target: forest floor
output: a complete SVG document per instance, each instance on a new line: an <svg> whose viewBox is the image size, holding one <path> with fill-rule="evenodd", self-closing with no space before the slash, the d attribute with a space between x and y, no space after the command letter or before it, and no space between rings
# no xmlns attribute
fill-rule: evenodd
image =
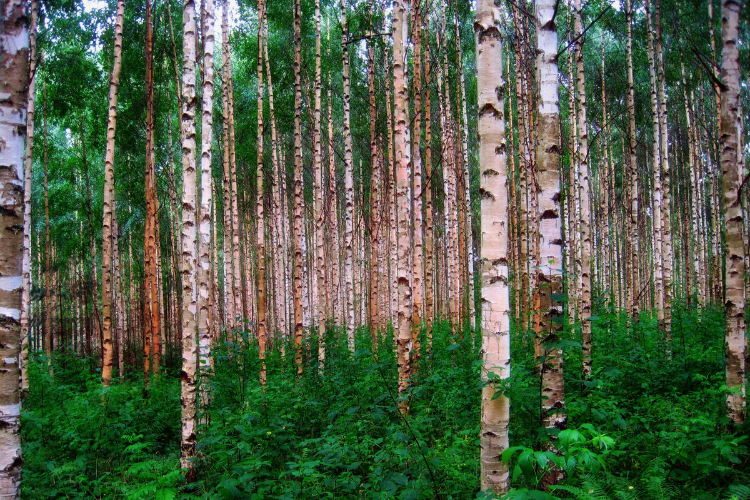
<svg viewBox="0 0 750 500"><path fill-rule="evenodd" d="M391 342L382 340L375 356L367 332L360 331L356 351L350 355L342 332L328 331L326 365L321 371L313 358L307 359L303 376L296 378L292 347L283 359L277 348L268 354L268 387L260 388L257 350L244 332L216 347L213 374L205 380L212 398L203 410L199 441L199 481L185 486L179 467L180 419L180 385L175 355L147 390L136 368L128 379L103 391L93 364L61 350L52 361L54 377L46 370L46 359L37 355L31 371L31 388L23 409L23 499L364 499L383 500L492 498L479 491L480 336L470 332L454 336L446 323L436 323L429 352L423 349L409 397L409 415L401 417L396 396L396 362ZM655 321L645 313L634 326L625 315L603 312L594 321L594 378L581 381L580 328L568 327L560 347L564 349L568 430L555 440L564 460L567 477L555 491L542 491L539 483L549 463L540 448L550 438L540 424L540 380L535 368L531 335L514 333L512 373L504 392L511 399L510 464L514 488L508 498L646 499L750 499L749 426L731 428L725 414L723 318L721 310L675 307L670 354ZM318 352L314 340L308 352Z"/></svg>

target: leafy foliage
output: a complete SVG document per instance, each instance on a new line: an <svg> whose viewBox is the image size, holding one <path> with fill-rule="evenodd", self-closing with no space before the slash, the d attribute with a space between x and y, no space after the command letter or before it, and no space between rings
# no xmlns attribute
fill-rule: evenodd
<svg viewBox="0 0 750 500"><path fill-rule="evenodd" d="M24 498L271 498L474 499L478 488L480 361L475 334L452 335L448 324L438 322L433 333L431 349L422 348L418 373L409 394L410 412L402 417L395 392L396 370L391 331L385 332L374 350L367 331L358 331L357 350L350 354L344 333L333 328L326 331L326 364L318 366L316 335L306 347L305 373L297 377L292 345L278 346L267 355L268 386L258 385L258 350L248 332L234 332L214 348L214 371L205 378L210 395L202 408L199 444L200 481L184 486L179 466L179 380L167 370L146 389L140 379L103 389L84 361L64 353L55 354L50 375L44 358L36 359L23 419L25 465ZM521 499L573 498L586 499L748 499L747 428L727 435L728 421L724 415L723 365L719 338L721 310L697 311L677 308L670 351L648 315L629 328L626 317L603 310L594 324L595 378L582 384L577 378L580 362L577 348L566 347L569 427L551 438L557 453L541 450L550 437L539 424L539 391L529 339L520 333L513 336L514 357L519 360L502 390L512 400L511 439L513 446L502 455L510 464L514 488L506 498ZM565 472L564 482L546 491L539 484L553 466ZM569 327L565 341L576 345L579 329Z"/></svg>

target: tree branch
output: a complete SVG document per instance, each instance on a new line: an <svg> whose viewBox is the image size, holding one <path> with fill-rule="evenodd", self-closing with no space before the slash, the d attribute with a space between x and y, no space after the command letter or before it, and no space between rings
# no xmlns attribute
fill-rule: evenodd
<svg viewBox="0 0 750 500"><path fill-rule="evenodd" d="M605 13L607 13L611 8L611 6L607 6L607 8L602 11L597 18L593 21L582 31L580 35L579 35L569 42L567 46L556 54L555 59L557 59L571 47L575 43L585 35L587 31L603 17Z"/></svg>

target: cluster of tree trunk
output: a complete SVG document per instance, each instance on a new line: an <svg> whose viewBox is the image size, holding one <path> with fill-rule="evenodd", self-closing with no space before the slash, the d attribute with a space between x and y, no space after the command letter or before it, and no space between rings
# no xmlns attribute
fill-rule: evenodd
<svg viewBox="0 0 750 500"><path fill-rule="evenodd" d="M597 286L600 297L614 309L627 310L635 328L641 311L655 312L668 354L671 349L671 314L674 297L682 297L690 305L726 304L726 370L728 415L737 424L745 419L746 350L744 305L747 299L747 234L744 228L743 181L748 175L742 154L737 39L740 2L729 0L722 2L722 48L720 57L715 53L712 2L708 2L711 59L708 71L689 82L682 61L680 82L668 97L665 68L660 0L645 0L643 17L646 25L652 130L649 148L638 148L633 46L636 6L633 0L625 0L627 78L624 123L612 119L607 107L606 32L601 29L601 112L593 124L587 120L586 79L583 44L593 42L584 33L611 8L607 8L584 30L580 0L568 1L569 40L560 48L556 25L562 16L559 1L536 0L533 17L511 6L508 13L493 2L478 2L476 18L480 170L482 185L482 323L485 389L482 400L482 488L506 493L509 482L508 468L498 457L508 445L509 408L506 397L493 398L497 382L510 374L510 322L534 331L543 402L542 419L546 428L566 428L562 351L557 345L565 314L572 325L580 325L582 338L582 380L592 377L592 290ZM559 106L559 65L567 51L567 137ZM513 50L503 50L504 13L513 19ZM515 59L515 74L502 72L504 56ZM544 478L545 485L557 482L564 473L553 469ZM603 136L593 154L589 147L589 131ZM680 104L676 112L668 113L668 98ZM507 137L503 118L507 117L510 133ZM617 168L617 158L624 159L624 168ZM554 438L547 446L554 451Z"/></svg>

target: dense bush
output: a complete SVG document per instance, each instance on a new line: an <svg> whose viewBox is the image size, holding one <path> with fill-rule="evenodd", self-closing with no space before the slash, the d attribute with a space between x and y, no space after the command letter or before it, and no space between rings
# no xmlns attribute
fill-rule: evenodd
<svg viewBox="0 0 750 500"><path fill-rule="evenodd" d="M405 418L398 410L392 332L386 332L375 350L367 331L359 331L354 354L349 352L343 331L327 330L325 363L318 365L315 335L306 347L305 372L297 377L292 345L278 346L267 357L268 385L260 388L258 351L247 332L236 333L215 346L213 371L202 381L210 394L200 412L199 481L185 486L178 466L180 425L179 378L167 375L151 380L147 390L139 377L104 390L86 362L65 354L56 354L48 371L46 359L36 358L31 374L31 389L23 412L24 458L23 496L27 499L73 498L338 499L468 499L477 497L479 486L480 341L472 331L456 336L445 323L437 323L429 350L423 346ZM676 309L670 349L654 320L644 313L637 323L607 310L594 320L594 378L582 382L578 327L568 327L563 341L569 429L554 438L560 455L541 452L543 442L549 439L539 422L539 380L533 358L533 338L520 332L514 334L512 378L502 388L512 401L511 449L504 455L510 462L514 488L511 498L682 499L750 498L747 436L748 428L732 428L724 413L722 313L714 310L698 311ZM552 464L566 472L566 480L552 491L543 491L539 481Z"/></svg>

